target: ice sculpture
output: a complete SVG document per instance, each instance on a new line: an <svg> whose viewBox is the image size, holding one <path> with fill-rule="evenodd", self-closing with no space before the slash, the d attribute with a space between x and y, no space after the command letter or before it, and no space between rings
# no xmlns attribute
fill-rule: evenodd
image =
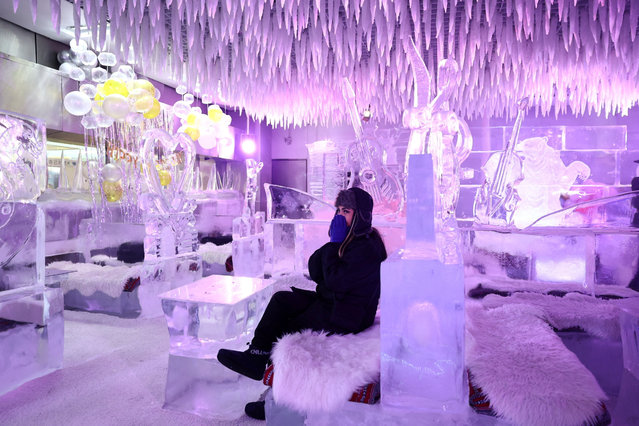
<svg viewBox="0 0 639 426"><path fill-rule="evenodd" d="M264 258L265 254L264 241L264 225L265 217L263 212L255 212L255 200L258 189L258 175L263 166L261 162L257 163L254 159L246 159L246 168L247 178L245 196L245 202L242 216L233 220L233 233L232 252L234 273L236 276L257 277L264 275Z"/></svg>
<svg viewBox="0 0 639 426"><path fill-rule="evenodd" d="M46 182L45 144L46 138L44 123L34 119L0 111L0 209L0 355L0 394L4 394L29 380L41 376L61 367L63 350L63 305L61 288L45 288L44 261L44 214L35 202Z"/></svg>
<svg viewBox="0 0 639 426"><path fill-rule="evenodd" d="M343 189L346 181L347 183L346 173L343 166L344 160L344 151L339 143L329 140L319 140L306 145L308 152L308 173L307 177L308 187L308 192L313 196L328 202L332 202L336 198L339 191Z"/></svg>
<svg viewBox="0 0 639 426"><path fill-rule="evenodd" d="M486 179L476 194L474 205L474 214L477 222L499 225L511 225L513 214L519 200L515 187L523 178L521 160L515 152L519 137L519 133L529 98L523 98L518 103L518 113L511 136L503 152L492 154L482 168Z"/></svg>
<svg viewBox="0 0 639 426"><path fill-rule="evenodd" d="M436 194L435 201L436 210L435 221L437 232L437 248L440 258L446 263L456 263L460 261L458 254L459 242L455 212L459 196L460 186L459 166L468 156L472 147L472 137L466 122L448 109L448 102L459 81L459 69L457 63L451 59L442 60L439 65L438 74L440 90L435 98L430 103L430 75L411 39L408 51L415 81L414 106L403 113L403 126L412 129L406 154L405 174L408 175L408 163L410 155L428 153L432 155Z"/></svg>
<svg viewBox="0 0 639 426"><path fill-rule="evenodd" d="M358 186L365 190L373 197L375 204L375 213L396 215L403 210L405 197L402 186L397 176L388 169L385 164L385 153L383 147L374 136L364 131L360 114L357 108L354 91L346 77L342 81L342 91L356 136L356 141L348 147L346 156L350 173L348 187Z"/></svg>
<svg viewBox="0 0 639 426"><path fill-rule="evenodd" d="M529 138L518 143L515 149L523 163L523 179L515 186L520 200L519 204L513 215L513 223L518 228L525 228L542 216L562 208L560 201L561 195L567 193L577 179L586 180L590 175L590 168L584 163L580 161L575 161L566 166L561 159L559 152L548 145L546 138ZM560 225L562 221L558 221L552 225Z"/></svg>
<svg viewBox="0 0 639 426"><path fill-rule="evenodd" d="M410 155L407 188L408 201L407 206L406 248L392 255L382 265L381 320L381 385L382 405L430 411L458 416L467 409L464 358L464 277L462 264L447 264L439 260L436 248L436 226L435 222L437 193L434 189L433 161L430 154Z"/></svg>
<svg viewBox="0 0 639 426"><path fill-rule="evenodd" d="M196 280L202 276L201 257L196 253L199 245L193 212L197 203L187 195L187 186L192 174L195 157L195 148L190 137L182 133L173 136L164 130L154 129L145 132L142 137L142 155L144 176L149 190L141 199L141 207L144 212L146 235L144 239L145 259L138 295L143 315L154 316L161 313L156 294Z"/></svg>
<svg viewBox="0 0 639 426"><path fill-rule="evenodd" d="M145 259L151 259L196 251L198 245L193 212L196 206L195 201L187 197L186 185L191 179L195 157L195 148L190 137L182 133L172 136L164 130L154 129L144 133L142 139L142 153L144 175L149 191L145 196L141 207L145 211L147 235L145 239ZM158 163L158 157L163 159Z"/></svg>

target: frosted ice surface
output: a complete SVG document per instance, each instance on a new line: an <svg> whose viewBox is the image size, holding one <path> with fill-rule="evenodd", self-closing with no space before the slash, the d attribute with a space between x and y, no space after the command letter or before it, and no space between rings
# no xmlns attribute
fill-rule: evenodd
<svg viewBox="0 0 639 426"><path fill-rule="evenodd" d="M300 219L327 220L330 222L335 212L334 206L312 195L296 189L277 185L265 184L265 189L267 197L267 220L278 219Z"/></svg>
<svg viewBox="0 0 639 426"><path fill-rule="evenodd" d="M246 340L256 326L272 294L272 281L258 278L213 275L187 285L161 294L162 306L169 329L171 353L194 357L209 357L217 352L222 342Z"/></svg>
<svg viewBox="0 0 639 426"><path fill-rule="evenodd" d="M164 408L188 412L207 418L220 421L229 421L237 419L244 414L244 407L247 402L257 400L266 388L262 383L242 376L221 365L215 358L215 352L212 357L198 358L169 354L169 358Z"/></svg>
<svg viewBox="0 0 639 426"><path fill-rule="evenodd" d="M232 251L234 275L238 276L255 277L259 277L264 275L265 252L264 213L260 211L251 217L243 216L233 219L233 232Z"/></svg>
<svg viewBox="0 0 639 426"><path fill-rule="evenodd" d="M9 391L32 379L39 377L60 368L62 364L64 335L62 291L58 288L35 289L30 288L15 290L0 293L0 369L0 395Z"/></svg>
<svg viewBox="0 0 639 426"><path fill-rule="evenodd" d="M407 225L406 249L393 254L382 264L381 325L381 392L383 406L402 407L434 412L463 412L466 405L467 390L464 386L464 275L462 264L444 264L434 246L441 229L435 229L436 197L433 187L433 166L429 155L411 155L408 162L410 171L407 184ZM383 321L390 317L393 321Z"/></svg>

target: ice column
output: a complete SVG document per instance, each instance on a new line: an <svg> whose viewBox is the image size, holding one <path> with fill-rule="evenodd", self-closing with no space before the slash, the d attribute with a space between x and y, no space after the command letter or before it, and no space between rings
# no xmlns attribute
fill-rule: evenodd
<svg viewBox="0 0 639 426"><path fill-rule="evenodd" d="M36 201L46 183L45 140L46 130L43 123L34 119L0 111L0 197L0 396L32 379L45 375L61 367L62 363L64 334L63 313L63 296L60 288L49 288L45 286L44 260L45 222L43 211Z"/></svg>
<svg viewBox="0 0 639 426"><path fill-rule="evenodd" d="M174 136L160 129L153 129L145 132L142 137L142 154L144 175L149 191L140 198L141 208L144 212L146 235L144 240L145 260L138 294L143 316L155 316L163 314L157 295L164 292L199 279L202 275L201 258L197 253L198 243L194 212L196 205L195 201L187 195L186 190L192 176L195 157L195 148L191 139L181 132Z"/></svg>
<svg viewBox="0 0 639 426"><path fill-rule="evenodd" d="M258 175L264 164L251 159L246 159L247 180L245 198L245 204L242 215L243 216L233 219L233 233L232 252L234 276L259 277L264 277L265 248L264 239L264 227L265 217L263 212L255 213L255 199L258 188Z"/></svg>
<svg viewBox="0 0 639 426"><path fill-rule="evenodd" d="M408 162L407 203L406 248L390 256L382 265L381 322L381 370L382 404L389 406L448 413L462 413L467 404L464 383L464 301L463 268L462 263L444 264L439 260L436 247L436 230L435 223L436 205L434 185L433 162L430 154L411 155Z"/></svg>

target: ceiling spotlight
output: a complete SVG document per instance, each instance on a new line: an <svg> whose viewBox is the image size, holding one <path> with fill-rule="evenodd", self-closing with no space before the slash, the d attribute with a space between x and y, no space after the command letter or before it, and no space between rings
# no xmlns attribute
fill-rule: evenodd
<svg viewBox="0 0 639 426"><path fill-rule="evenodd" d="M241 138L240 147L243 152L248 155L251 155L255 153L256 149L256 142L253 136L254 135L244 134Z"/></svg>

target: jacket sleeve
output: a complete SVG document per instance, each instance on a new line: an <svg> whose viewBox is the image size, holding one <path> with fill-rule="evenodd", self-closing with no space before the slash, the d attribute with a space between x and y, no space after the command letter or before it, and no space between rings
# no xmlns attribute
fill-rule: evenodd
<svg viewBox="0 0 639 426"><path fill-rule="evenodd" d="M309 259L308 264L309 274L311 279L318 284L323 285L324 283L324 274L322 264L323 257L322 253L326 246L335 245L339 248L339 243L327 243L318 249L313 253Z"/></svg>
<svg viewBox="0 0 639 426"><path fill-rule="evenodd" d="M321 262L324 284L328 289L336 293L343 293L351 291L352 289L361 284L363 279L375 273L375 268L379 268L379 263L368 249L368 245L362 241L353 241L340 259L338 253L340 244L336 243L328 244L322 247L321 256Z"/></svg>

